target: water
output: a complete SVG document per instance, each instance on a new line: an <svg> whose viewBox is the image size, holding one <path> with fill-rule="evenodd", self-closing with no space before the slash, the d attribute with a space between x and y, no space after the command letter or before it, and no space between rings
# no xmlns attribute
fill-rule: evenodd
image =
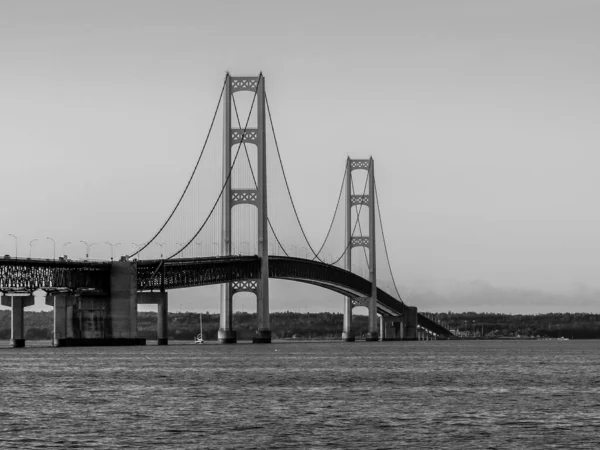
<svg viewBox="0 0 600 450"><path fill-rule="evenodd" d="M7 341L0 342L0 448L142 448L146 449L227 448L598 448L600 437L600 341L502 341L346 343L276 343L269 345L237 344L229 347L216 344L97 348L48 348L31 341L27 349L7 349Z"/></svg>

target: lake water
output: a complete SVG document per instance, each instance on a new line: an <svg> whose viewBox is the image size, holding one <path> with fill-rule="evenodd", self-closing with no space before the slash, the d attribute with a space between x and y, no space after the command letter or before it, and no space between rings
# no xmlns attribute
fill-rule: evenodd
<svg viewBox="0 0 600 450"><path fill-rule="evenodd" d="M313 343L285 342L268 345L239 344L228 346L215 344L132 347L50 348L28 340L26 349L9 349L7 341L0 341L0 448L138 448L151 449L214 448L517 448L600 448L600 341L450 341L359 343Z"/></svg>

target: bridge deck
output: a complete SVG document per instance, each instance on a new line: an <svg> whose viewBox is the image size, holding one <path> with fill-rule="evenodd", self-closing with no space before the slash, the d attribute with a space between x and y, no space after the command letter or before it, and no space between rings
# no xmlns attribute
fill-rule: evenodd
<svg viewBox="0 0 600 450"><path fill-rule="evenodd" d="M30 293L39 289L49 292L93 290L110 293L111 262L55 260L25 259L0 259L0 291L4 293ZM138 290L167 290L255 279L260 276L260 258L256 256L229 256L221 257L137 261ZM269 278L292 280L315 285L352 297L369 297L371 290L371 282L346 270L316 261L291 257L269 256ZM378 312L384 315L406 315L407 305L378 288ZM449 334L448 330L420 313L418 320L420 325L437 334Z"/></svg>

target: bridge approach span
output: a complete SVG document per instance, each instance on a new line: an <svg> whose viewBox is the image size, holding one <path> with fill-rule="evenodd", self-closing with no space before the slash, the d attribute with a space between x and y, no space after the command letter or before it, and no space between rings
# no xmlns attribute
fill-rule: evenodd
<svg viewBox="0 0 600 450"><path fill-rule="evenodd" d="M51 294L62 292L76 293L87 291L110 295L111 263L95 261L48 260L34 259L0 259L0 292L6 294L31 293L37 290L43 290ZM256 256L229 256L219 257L161 260L145 260L137 261L137 286L139 291L157 291L209 285L257 279L260 275L260 258ZM371 291L371 282L349 271L316 261L292 257L269 256L269 278L290 280L315 285L354 298L364 298L369 296ZM408 306L379 288L377 294L377 312L385 316L407 315ZM418 313L418 325L440 335L448 335L448 330L426 316Z"/></svg>

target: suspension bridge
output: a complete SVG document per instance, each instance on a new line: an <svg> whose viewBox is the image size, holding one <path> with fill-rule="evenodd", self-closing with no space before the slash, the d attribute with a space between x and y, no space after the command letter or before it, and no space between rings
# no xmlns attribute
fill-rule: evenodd
<svg viewBox="0 0 600 450"><path fill-rule="evenodd" d="M191 174L174 206L154 233L132 254L115 261L75 261L64 258L54 260L8 257L0 260L0 288L2 305L11 307L11 344L16 347L24 346L24 308L33 305L35 291L46 291L46 304L54 307L54 345L95 345L144 344L137 336L137 304L155 304L158 308L158 344L168 343L167 315L169 290L220 284L220 322L218 337L220 343L237 343L237 335L233 325L233 299L236 293L247 292L255 295L257 319L254 343L271 343L269 279L279 279L311 284L344 295L343 341L355 341L352 320L353 308L361 306L368 308L369 328L366 340L409 340L443 338L451 335L446 325L404 303L397 288L389 258L375 178L375 164L372 158L346 160L336 204L323 239L317 243L310 241L298 213L287 178L265 87L263 73L256 77L236 77L226 74L203 146ZM214 132L221 124L223 133Z"/></svg>

